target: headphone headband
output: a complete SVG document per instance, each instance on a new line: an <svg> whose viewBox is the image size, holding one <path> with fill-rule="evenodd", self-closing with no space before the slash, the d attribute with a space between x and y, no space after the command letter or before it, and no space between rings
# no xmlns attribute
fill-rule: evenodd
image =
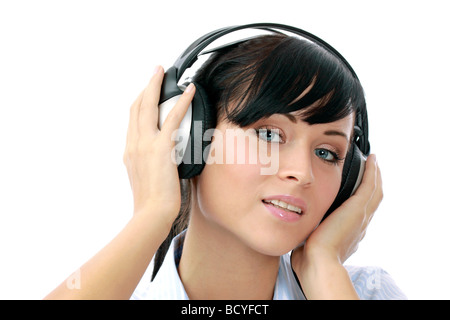
<svg viewBox="0 0 450 320"><path fill-rule="evenodd" d="M179 57L174 64L174 66L177 70L177 81L187 68L191 67L196 60L199 54L211 43L221 37L233 32L245 29L259 29L276 33L281 33L277 30L287 31L307 39L321 46L333 54L345 64L355 78L357 78L357 76L350 64L346 60L339 52L326 42L320 38L304 30L287 25L271 23L257 23L253 24L240 25L222 28L211 32L199 38L190 45Z"/></svg>

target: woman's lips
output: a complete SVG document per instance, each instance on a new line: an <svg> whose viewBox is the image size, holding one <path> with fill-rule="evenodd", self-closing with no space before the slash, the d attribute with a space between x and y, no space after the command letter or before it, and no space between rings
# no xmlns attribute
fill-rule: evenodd
<svg viewBox="0 0 450 320"><path fill-rule="evenodd" d="M306 203L302 200L298 198L288 195L277 195L273 196L267 197L262 200L264 205L268 210L271 213L276 217L284 221L289 222L294 222L299 220L306 210Z"/></svg>

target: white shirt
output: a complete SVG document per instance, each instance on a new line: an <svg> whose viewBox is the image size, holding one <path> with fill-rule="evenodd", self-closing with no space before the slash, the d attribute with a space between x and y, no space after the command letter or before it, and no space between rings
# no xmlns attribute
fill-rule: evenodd
<svg viewBox="0 0 450 320"><path fill-rule="evenodd" d="M181 256L182 245L180 243L184 237L184 232L173 238L171 245L161 266L154 280L150 282L150 277L153 266L152 262L132 295L131 299L162 300L188 300L189 298L185 290L177 270L177 263L176 258ZM390 275L380 268L376 267L360 267L346 266L346 267L357 293L361 299L370 300L393 300L406 299L406 297L396 285ZM279 270L275 286L273 300L306 300L298 283L290 263L290 254L286 254L280 257L280 263Z"/></svg>

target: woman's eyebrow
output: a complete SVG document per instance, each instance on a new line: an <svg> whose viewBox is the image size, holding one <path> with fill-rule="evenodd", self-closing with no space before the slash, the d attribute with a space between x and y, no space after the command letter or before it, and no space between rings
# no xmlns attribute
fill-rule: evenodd
<svg viewBox="0 0 450 320"><path fill-rule="evenodd" d="M328 130L324 132L324 135L333 136L341 136L345 138L348 143L349 139L348 137L344 132L336 130Z"/></svg>
<svg viewBox="0 0 450 320"><path fill-rule="evenodd" d="M285 113L281 114L288 118L291 122L296 123L297 123L297 119L294 115L287 113Z"/></svg>
<svg viewBox="0 0 450 320"><path fill-rule="evenodd" d="M342 131L336 130L328 130L324 132L324 135L333 136L341 136L345 138L348 143L349 139L347 135ZM294 115L290 114L281 114L288 118L291 122L296 123L297 123L297 119Z"/></svg>

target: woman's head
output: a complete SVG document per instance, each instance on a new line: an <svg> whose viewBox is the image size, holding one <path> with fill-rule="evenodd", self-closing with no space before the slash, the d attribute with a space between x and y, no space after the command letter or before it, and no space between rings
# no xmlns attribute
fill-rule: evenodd
<svg viewBox="0 0 450 320"><path fill-rule="evenodd" d="M202 224L205 229L210 228L217 236L220 232L230 235L255 250L268 255L281 255L291 250L306 238L318 224L336 196L341 182L343 162L352 140L355 113L365 109L365 101L362 88L358 80L341 60L321 47L309 41L282 35L270 35L256 38L215 52L199 70L193 80L207 92L211 106L217 110L217 124L211 145L209 157L221 152L225 155L233 153L235 161L207 164L201 174L193 182L192 203L185 202L184 207L192 206L192 219ZM262 175L261 149L269 150L269 146L277 146L269 151L271 159L277 161L277 171L270 175ZM245 154L243 163L236 161L240 149ZM290 209L301 213L288 212L278 207L291 205ZM258 154L256 163L249 161L252 153ZM227 135L228 129L233 135Z"/></svg>
<svg viewBox="0 0 450 320"><path fill-rule="evenodd" d="M233 163L207 165L197 180L194 198L199 210L214 223L243 236L250 246L258 244L258 250L271 254L281 254L292 249L299 243L317 226L337 195L341 182L343 162L352 140L355 112L365 109L365 100L362 88L358 80L341 60L318 45L308 41L282 35L272 35L259 37L215 53L200 69L194 81L202 86L208 94L211 105L216 108L218 123L214 137L221 137L212 141L210 156L235 154ZM276 145L270 159L277 162L278 170L271 175L261 175L262 162L250 163L251 153L261 154L260 149L268 145ZM269 200L285 199L281 205L302 203L303 215L293 215L274 210ZM267 220L258 217L269 209L284 217L273 224L270 216ZM245 152L245 161L238 163L239 152ZM287 223L286 219L296 220ZM234 136L227 133L233 131ZM268 134L272 136L268 142Z"/></svg>

